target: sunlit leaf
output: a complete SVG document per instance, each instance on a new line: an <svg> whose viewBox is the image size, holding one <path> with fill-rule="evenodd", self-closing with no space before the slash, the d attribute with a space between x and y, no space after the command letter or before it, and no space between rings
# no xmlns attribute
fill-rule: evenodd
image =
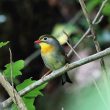
<svg viewBox="0 0 110 110"><path fill-rule="evenodd" d="M0 42L0 48L8 44L10 42L8 41L6 42Z"/></svg>
<svg viewBox="0 0 110 110"><path fill-rule="evenodd" d="M52 30L52 35L59 41L61 45L65 44L68 39L68 38L64 33L65 31L68 35L69 37L71 34L76 32L77 30L77 28L74 24L74 26L70 24L56 24L54 27L53 32ZM64 32L63 33L63 31L64 31Z"/></svg>

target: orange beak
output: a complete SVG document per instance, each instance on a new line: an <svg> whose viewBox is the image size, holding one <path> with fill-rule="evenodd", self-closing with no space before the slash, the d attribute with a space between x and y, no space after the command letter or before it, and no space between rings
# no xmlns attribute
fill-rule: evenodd
<svg viewBox="0 0 110 110"><path fill-rule="evenodd" d="M37 40L33 43L38 44L42 41L38 40Z"/></svg>

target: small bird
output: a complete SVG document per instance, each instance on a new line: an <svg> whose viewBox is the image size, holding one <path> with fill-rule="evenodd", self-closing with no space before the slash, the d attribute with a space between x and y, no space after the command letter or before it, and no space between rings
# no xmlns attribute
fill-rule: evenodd
<svg viewBox="0 0 110 110"><path fill-rule="evenodd" d="M43 60L46 67L52 71L56 70L62 67L67 63L68 63L68 61L64 51L58 40L54 37L50 35L43 35L38 39L40 40L36 40L35 43L40 45L41 49L41 55ZM62 85L63 85L67 82L72 83L72 82L69 77L67 73L66 71L66 73L62 75Z"/></svg>

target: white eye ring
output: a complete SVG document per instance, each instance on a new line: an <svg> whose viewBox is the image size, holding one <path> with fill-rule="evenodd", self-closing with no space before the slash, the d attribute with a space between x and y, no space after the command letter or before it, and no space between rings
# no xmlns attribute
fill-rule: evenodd
<svg viewBox="0 0 110 110"><path fill-rule="evenodd" d="M45 37L44 36L43 40L47 40L49 38Z"/></svg>

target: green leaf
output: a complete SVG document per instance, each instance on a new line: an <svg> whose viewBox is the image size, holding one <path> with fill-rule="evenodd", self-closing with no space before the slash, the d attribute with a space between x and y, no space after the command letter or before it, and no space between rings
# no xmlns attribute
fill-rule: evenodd
<svg viewBox="0 0 110 110"><path fill-rule="evenodd" d="M35 110L35 106L33 105L35 98L23 98L25 97L22 98L27 108L27 110ZM18 110L16 105L14 104L12 104L11 110Z"/></svg>
<svg viewBox="0 0 110 110"><path fill-rule="evenodd" d="M35 106L33 105L35 98L24 98L23 96L23 100L26 105L27 109L30 110L35 110Z"/></svg>
<svg viewBox="0 0 110 110"><path fill-rule="evenodd" d="M46 87L47 83L44 84L36 88L24 95L25 99L27 97L31 98L35 97L39 95L44 95L39 91ZM35 82L35 80L33 80L30 78L31 79L27 79L22 83L17 86L16 87L17 90L19 91L23 89L31 84Z"/></svg>
<svg viewBox="0 0 110 110"><path fill-rule="evenodd" d="M17 76L22 74L21 71L22 68L23 70L24 66L24 61L23 60L19 60L17 61L12 63L12 64L13 78L15 78ZM10 77L11 75L11 67L10 63L4 66L7 68L4 70L4 73L6 77Z"/></svg>
<svg viewBox="0 0 110 110"><path fill-rule="evenodd" d="M102 11L104 15L110 16L110 3L107 3L103 9Z"/></svg>
<svg viewBox="0 0 110 110"><path fill-rule="evenodd" d="M89 0L87 4L87 9L89 12L93 11L94 8L100 3L101 3L101 0Z"/></svg>
<svg viewBox="0 0 110 110"><path fill-rule="evenodd" d="M44 87L48 84L46 83L34 89L28 93L24 95L22 99L23 99L24 103L25 103L28 110L35 110L35 108L33 104L36 96L40 95L44 95L39 91L42 90L44 88L46 88ZM19 91L23 89L31 84L35 82L35 80L33 80L30 78L31 79L27 79L22 83L17 86L16 87L17 90ZM16 106L14 103L12 106L12 110L17 110Z"/></svg>
<svg viewBox="0 0 110 110"><path fill-rule="evenodd" d="M8 44L10 42L8 41L6 42L0 42L0 48Z"/></svg>

